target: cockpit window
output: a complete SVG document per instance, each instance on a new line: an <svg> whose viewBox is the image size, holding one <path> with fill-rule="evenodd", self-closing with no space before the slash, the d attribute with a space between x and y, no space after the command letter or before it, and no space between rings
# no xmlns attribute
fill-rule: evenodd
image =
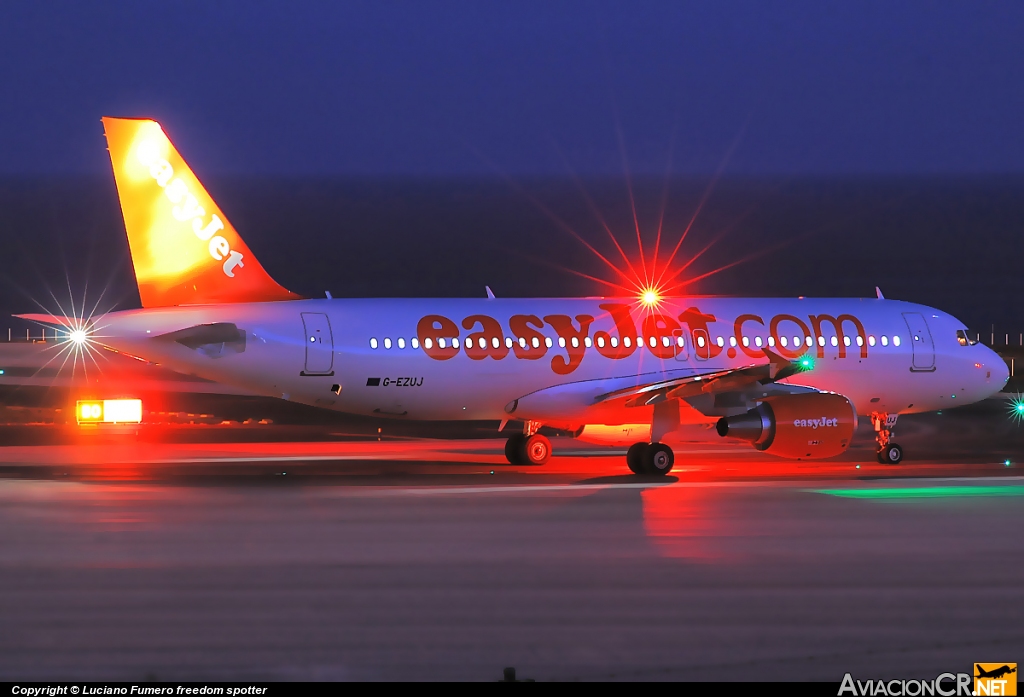
<svg viewBox="0 0 1024 697"><path fill-rule="evenodd" d="M963 346L974 345L978 343L977 340L971 340L965 330L957 330L956 334L958 343Z"/></svg>

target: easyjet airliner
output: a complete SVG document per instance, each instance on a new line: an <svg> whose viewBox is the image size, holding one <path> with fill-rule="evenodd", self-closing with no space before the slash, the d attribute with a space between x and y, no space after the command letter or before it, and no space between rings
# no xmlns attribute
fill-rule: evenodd
<svg viewBox="0 0 1024 697"><path fill-rule="evenodd" d="M892 435L897 416L975 402L1000 391L1009 377L1004 361L990 349L970 339L962 322L931 307L882 299L794 299L675 297L536 299L407 299L306 299L283 288L270 277L154 120L104 117L103 123L143 308L107 314L72 337L209 379L266 395L348 413L421 420L491 420L524 425L508 438L505 453L511 463L542 464L551 456L551 443L539 430L544 425L569 431L582 441L628 447L627 466L636 473L665 474L674 467L673 443L732 438L786 458L827 458L844 452L850 445L859 417L869 418L877 435L879 462L898 463L904 454ZM50 315L23 315L39 321L67 324Z"/></svg>

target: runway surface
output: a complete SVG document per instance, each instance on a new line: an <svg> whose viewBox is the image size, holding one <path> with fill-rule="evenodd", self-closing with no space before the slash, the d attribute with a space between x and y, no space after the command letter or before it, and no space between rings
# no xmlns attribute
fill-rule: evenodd
<svg viewBox="0 0 1024 697"><path fill-rule="evenodd" d="M699 445L680 452L673 476L660 480L633 476L623 467L622 452L555 439L556 458L541 468L502 465L501 440L355 440L343 433L310 441L191 443L104 442L0 448L0 679L245 679L499 679L504 666L535 679L822 680L933 677L942 671L968 671L973 661L1014 661L1024 655L1024 470L1024 437L995 401L976 408L899 421L908 464L883 468L864 438L840 460L816 463L782 461L737 445Z"/></svg>

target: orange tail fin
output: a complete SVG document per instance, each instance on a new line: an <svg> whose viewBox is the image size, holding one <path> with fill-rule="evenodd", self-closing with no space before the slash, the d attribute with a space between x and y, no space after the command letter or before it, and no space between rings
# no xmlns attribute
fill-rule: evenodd
<svg viewBox="0 0 1024 697"><path fill-rule="evenodd" d="M103 124L143 307L149 308L188 304L258 302L296 299L300 297L279 285L268 275L167 137L158 123L152 120L104 117Z"/></svg>

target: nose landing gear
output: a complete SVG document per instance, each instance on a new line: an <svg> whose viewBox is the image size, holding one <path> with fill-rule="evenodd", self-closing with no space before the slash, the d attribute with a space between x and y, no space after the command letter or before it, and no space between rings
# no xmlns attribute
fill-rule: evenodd
<svg viewBox="0 0 1024 697"><path fill-rule="evenodd" d="M904 454L901 446L892 441L892 431L899 414L871 413L871 419L876 435L876 440L878 444L877 457L879 463L893 465L898 464L902 461Z"/></svg>
<svg viewBox="0 0 1024 697"><path fill-rule="evenodd" d="M628 468L636 474L644 474L665 475L672 470L674 463L674 453L670 447L662 443L650 443L638 442L629 447L626 458Z"/></svg>

